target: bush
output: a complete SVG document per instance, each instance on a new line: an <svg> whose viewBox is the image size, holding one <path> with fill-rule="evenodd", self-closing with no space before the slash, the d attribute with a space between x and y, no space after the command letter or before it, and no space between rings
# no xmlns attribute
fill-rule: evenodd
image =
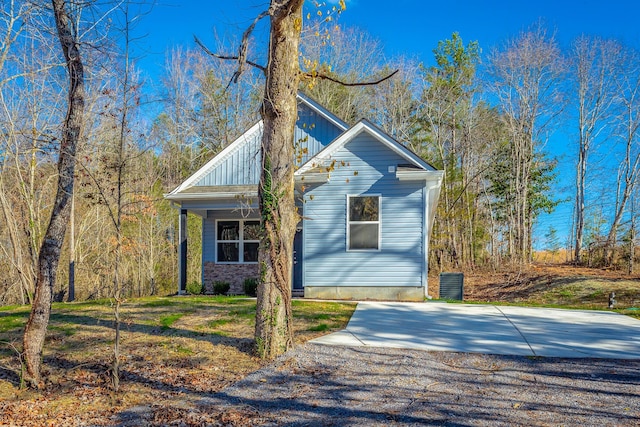
<svg viewBox="0 0 640 427"><path fill-rule="evenodd" d="M258 279L254 278L246 278L244 282L244 294L254 297L258 294L257 293Z"/></svg>
<svg viewBox="0 0 640 427"><path fill-rule="evenodd" d="M194 295L198 295L203 293L203 287L201 283L195 282L191 282L193 283L188 283L186 286L186 290L188 294Z"/></svg>
<svg viewBox="0 0 640 427"><path fill-rule="evenodd" d="M227 282L221 281L215 281L213 285L214 294L226 294L229 290L231 285Z"/></svg>

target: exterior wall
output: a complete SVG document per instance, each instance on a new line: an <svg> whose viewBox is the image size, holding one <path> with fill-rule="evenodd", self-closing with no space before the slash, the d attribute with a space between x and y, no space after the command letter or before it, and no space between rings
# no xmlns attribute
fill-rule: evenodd
<svg viewBox="0 0 640 427"><path fill-rule="evenodd" d="M245 138L245 142L240 144L222 160L220 164L204 176L197 182L196 186L237 185L245 185L258 184L259 180L260 166L260 152L262 131L260 125L260 129L252 135L245 135L240 138Z"/></svg>
<svg viewBox="0 0 640 427"><path fill-rule="evenodd" d="M407 162L403 158L367 134L363 132L334 154L338 166L331 174L329 182L311 188L305 193L304 216L304 241L303 252L305 297L314 293L319 296L323 286L331 297L346 296L342 289L338 293L328 288L362 287L359 291L353 290L349 291L355 299L390 299L394 292L398 298L407 299L392 289L399 288L419 288L422 300L426 281L425 247L423 247L425 227L425 190L423 181L410 182L397 180L394 170L390 171L388 167ZM367 195L381 195L381 251L347 251L346 222L347 195ZM390 287L390 295L380 287Z"/></svg>
<svg viewBox="0 0 640 427"><path fill-rule="evenodd" d="M244 294L244 280L248 278L259 278L259 269L257 263L249 264L220 264L216 263L216 220L249 219L258 219L257 212L253 211L254 215L247 217L237 210L232 210L211 210L207 211L207 216L203 218L202 237L202 242L203 288L205 293L209 294L213 294L213 283L216 281L224 281L231 284L229 294Z"/></svg>
<svg viewBox="0 0 640 427"><path fill-rule="evenodd" d="M215 262L207 261L203 263L203 292L206 294L213 294L214 290L213 285L215 281L221 281L228 282L230 286L229 294L244 294L244 280L250 278L258 278L259 271L258 264L216 264Z"/></svg>
<svg viewBox="0 0 640 427"><path fill-rule="evenodd" d="M252 185L258 184L260 175L261 140L262 128L250 135L246 135L240 138L245 138L245 142L240 144L232 151L227 154L216 167L200 179L194 186ZM340 129L304 104L299 104L298 119L295 130L294 140L299 146L300 157L295 162L301 164L321 150L341 133Z"/></svg>
<svg viewBox="0 0 640 427"><path fill-rule="evenodd" d="M294 142L299 146L298 153L299 157L296 160L296 165L300 166L320 151L332 141L340 135L342 131L326 119L304 104L299 104L298 109L298 119L296 125L294 136ZM306 154L302 149L306 148Z"/></svg>

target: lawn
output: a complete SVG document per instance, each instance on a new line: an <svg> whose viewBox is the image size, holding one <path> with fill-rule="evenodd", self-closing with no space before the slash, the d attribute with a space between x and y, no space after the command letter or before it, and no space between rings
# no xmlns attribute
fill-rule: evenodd
<svg viewBox="0 0 640 427"><path fill-rule="evenodd" d="M140 405L151 406L160 413L178 404L184 406L239 380L265 363L253 355L255 300L233 297L160 297L133 299L123 305L122 363L121 390L114 394L109 387L108 374L113 348L113 308L110 301L54 304L45 345L43 372L45 383L42 391L20 390L20 365L18 351L21 346L21 335L29 313L29 307L1 307L0 313L0 419L13 425L110 425L118 413ZM293 301L295 339L298 344L345 327L356 305L345 303Z"/></svg>

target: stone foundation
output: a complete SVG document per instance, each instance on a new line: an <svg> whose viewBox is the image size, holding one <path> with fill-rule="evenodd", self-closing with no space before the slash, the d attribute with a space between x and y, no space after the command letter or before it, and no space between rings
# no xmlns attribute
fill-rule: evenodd
<svg viewBox="0 0 640 427"><path fill-rule="evenodd" d="M208 294L214 294L213 288L214 282L219 281L228 282L230 286L229 294L244 294L244 281L248 278L258 278L259 272L258 264L217 264L213 262L204 262L204 274L203 293Z"/></svg>

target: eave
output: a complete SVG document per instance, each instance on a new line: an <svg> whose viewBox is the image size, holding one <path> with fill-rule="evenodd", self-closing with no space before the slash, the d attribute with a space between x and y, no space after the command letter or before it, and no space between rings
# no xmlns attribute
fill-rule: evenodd
<svg viewBox="0 0 640 427"><path fill-rule="evenodd" d="M420 181L424 180L429 181L441 181L443 176L443 171L439 171L419 170L405 170L398 169L396 172L396 178L401 181Z"/></svg>
<svg viewBox="0 0 640 427"><path fill-rule="evenodd" d="M258 197L258 185L235 185L233 186L194 186L186 188L179 192L174 192L163 195L167 199L175 202L184 201L211 200Z"/></svg>

